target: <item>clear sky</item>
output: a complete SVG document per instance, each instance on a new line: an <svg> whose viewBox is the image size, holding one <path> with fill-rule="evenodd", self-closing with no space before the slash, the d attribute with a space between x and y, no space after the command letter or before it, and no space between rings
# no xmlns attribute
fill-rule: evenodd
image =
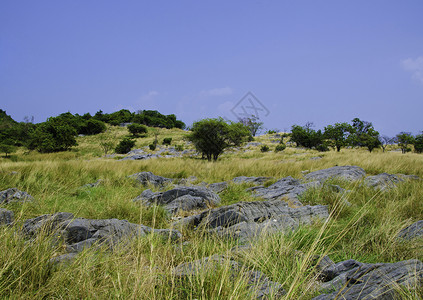
<svg viewBox="0 0 423 300"><path fill-rule="evenodd" d="M1 0L0 5L0 107L19 122L26 116L34 116L37 123L63 112L81 113L111 112L124 108L131 110L154 109L166 114L174 113L187 124L202 118L220 116L231 119L235 118L231 110L250 90L263 106L255 101L255 106L260 108L259 117L267 128L289 129L293 124L303 125L310 120L319 128L337 122L351 121L355 117L372 122L379 132L390 135L403 131L417 133L423 129L423 1L356 0L316 1L218 1L131 1L85 0L81 1ZM248 96L237 108L248 108Z"/></svg>

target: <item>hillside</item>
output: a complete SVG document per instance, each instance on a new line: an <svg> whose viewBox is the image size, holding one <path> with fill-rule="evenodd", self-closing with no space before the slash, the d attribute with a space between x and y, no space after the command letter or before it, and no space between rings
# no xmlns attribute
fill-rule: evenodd
<svg viewBox="0 0 423 300"><path fill-rule="evenodd" d="M423 178L423 155L412 153L401 154L396 145L389 145L387 150L343 149L339 152L321 152L288 146L283 152L273 152L281 137L273 134L259 136L249 144L226 151L217 162L206 162L184 138L188 133L182 129L150 128L146 137L136 137L135 151L127 155L105 154L100 142L111 141L115 143L128 133L126 127L108 126L106 132L97 135L76 137L78 145L68 151L46 154L21 149L9 159L0 158L0 191L16 188L0 195L1 202L0 222L10 225L1 227L0 258L0 294L6 298L79 298L194 299L334 299L338 293L355 298L364 290L386 295L392 293L403 299L420 299L423 295L421 281L423 269L422 238L405 238L408 233L401 230L423 218L423 181L415 177ZM159 147L153 151L147 147L157 138ZM162 145L163 139L172 137L171 146ZM323 179L327 171L341 176ZM268 145L271 151L261 152L262 145ZM333 168L322 173L312 172ZM382 173L393 174L373 177Z"/></svg>

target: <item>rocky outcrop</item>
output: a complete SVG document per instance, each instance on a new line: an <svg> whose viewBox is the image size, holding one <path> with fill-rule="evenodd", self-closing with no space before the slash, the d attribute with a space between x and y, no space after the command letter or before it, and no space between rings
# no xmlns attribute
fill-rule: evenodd
<svg viewBox="0 0 423 300"><path fill-rule="evenodd" d="M266 187L261 186L254 188L248 189L254 192L254 196L262 198L268 200L278 200L282 199L294 201L296 204L301 205L298 201L298 197L302 194L308 189L314 187L321 186L320 182L303 183L299 180L295 179L289 176L279 180L275 183L266 188Z"/></svg>
<svg viewBox="0 0 423 300"><path fill-rule="evenodd" d="M18 190L17 188L10 188L8 189L0 192L0 204L6 204L14 202L30 202L34 200L34 198L26 192Z"/></svg>
<svg viewBox="0 0 423 300"><path fill-rule="evenodd" d="M248 288L256 299L266 299L271 296L280 297L286 293L281 284L272 281L260 271L252 270L243 270L242 264L232 259L227 258L222 255L215 255L190 262L181 264L174 268L172 272L173 276L183 279L193 276L197 276L203 273L215 272L220 268L229 268L230 277L233 278L241 273L248 281Z"/></svg>
<svg viewBox="0 0 423 300"><path fill-rule="evenodd" d="M120 161L129 160L145 160L149 159L162 157L162 156L157 154L153 154L147 153L149 154L136 154L124 157L125 158L120 159Z"/></svg>
<svg viewBox="0 0 423 300"><path fill-rule="evenodd" d="M415 180L420 178L418 176L410 175L405 175L399 174L397 175L385 173L381 173L381 174L366 177L364 181L365 184L370 187L384 191L387 190L391 189L396 187L398 183L404 182L406 180Z"/></svg>
<svg viewBox="0 0 423 300"><path fill-rule="evenodd" d="M307 180L319 181L322 182L332 178L338 178L350 181L359 180L366 176L366 172L361 168L357 166L336 166L331 168L315 171L307 174L303 177Z"/></svg>
<svg viewBox="0 0 423 300"><path fill-rule="evenodd" d="M180 211L189 211L199 209L204 209L218 205L220 202L220 198L216 193L204 187L196 186L188 186L186 187L182 186L163 192L159 192L153 193L150 189L143 191L141 195L134 199L133 201L137 202L139 201L148 206L155 204L158 205L163 205L165 209L171 213L176 213Z"/></svg>
<svg viewBox="0 0 423 300"><path fill-rule="evenodd" d="M423 237L423 220L420 220L405 228L399 232L398 237L399 238L406 240L410 240L415 238L419 238Z"/></svg>
<svg viewBox="0 0 423 300"><path fill-rule="evenodd" d="M3 208L0 208L0 225L9 225L13 223L14 221L14 215L13 211L8 210Z"/></svg>
<svg viewBox="0 0 423 300"><path fill-rule="evenodd" d="M233 182L237 184L247 183L248 184L261 185L263 184L270 179L272 178L270 177L254 177L240 176L232 179Z"/></svg>
<svg viewBox="0 0 423 300"><path fill-rule="evenodd" d="M212 183L207 185L206 187L210 190L216 193L220 193L224 191L228 186L228 183L226 182L219 182L217 183Z"/></svg>
<svg viewBox="0 0 423 300"><path fill-rule="evenodd" d="M412 288L420 285L423 279L423 263L417 260L410 260L393 263L366 264L353 260L347 260L327 267L320 272L324 282L319 288L326 293L313 298L315 300L352 299L395 299L399 296L398 289L402 287L408 288Z"/></svg>
<svg viewBox="0 0 423 300"><path fill-rule="evenodd" d="M210 231L222 236L229 236L245 240L264 233L268 233L285 232L294 230L301 225L311 224L316 219L326 219L329 215L327 206L318 205L316 206L304 206L296 208L289 207L287 203L279 200L271 200L269 201L242 202L205 211L200 214L196 215L180 220L177 224L184 226L191 226L204 227Z"/></svg>
<svg viewBox="0 0 423 300"><path fill-rule="evenodd" d="M177 231L166 229L155 229L142 225L131 223L125 220L111 219L96 220L94 219L74 218L74 214L63 212L52 214L44 215L31 219L25 221L22 230L23 234L31 239L41 234L53 234L58 241L63 241L66 247L67 252L79 252L86 248L96 245L105 245L112 249L116 245L126 239L153 233L163 235L169 238L176 239L182 235Z"/></svg>
<svg viewBox="0 0 423 300"><path fill-rule="evenodd" d="M163 186L172 182L172 179L163 177L161 176L155 175L151 172L139 172L141 173L136 173L129 176L129 177L134 179L141 184L145 186L149 185L150 184L154 186L159 187Z"/></svg>

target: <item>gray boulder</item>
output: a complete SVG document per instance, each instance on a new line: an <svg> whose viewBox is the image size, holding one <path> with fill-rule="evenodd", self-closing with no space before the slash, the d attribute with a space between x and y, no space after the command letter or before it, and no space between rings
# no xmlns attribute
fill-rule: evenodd
<svg viewBox="0 0 423 300"><path fill-rule="evenodd" d="M315 171L307 174L303 177L307 180L311 180L323 182L331 178L338 178L350 181L359 180L363 178L366 174L364 170L360 167L356 166L336 166L331 168Z"/></svg>
<svg viewBox="0 0 423 300"><path fill-rule="evenodd" d="M228 183L226 182L219 182L217 183L212 183L207 185L207 188L212 191L216 193L220 193L224 191L228 186Z"/></svg>
<svg viewBox="0 0 423 300"><path fill-rule="evenodd" d="M364 264L354 260L350 260L332 265L321 272L326 280L320 287L328 292L312 299L317 300L347 299L349 300L358 299L395 299L399 298L398 288L404 287L407 288L414 288L421 285L423 278L423 263L415 259L393 263Z"/></svg>
<svg viewBox="0 0 423 300"><path fill-rule="evenodd" d="M82 186L81 188L91 188L99 186L102 182L102 179L98 179L97 181L93 183L89 183Z"/></svg>
<svg viewBox="0 0 423 300"><path fill-rule="evenodd" d="M254 177L240 176L232 179L233 182L238 184L245 183L257 185L261 185L263 184L270 179L272 178L270 177Z"/></svg>
<svg viewBox="0 0 423 300"><path fill-rule="evenodd" d="M8 210L3 208L0 208L0 225L8 225L13 223L14 221L14 215L13 211Z"/></svg>
<svg viewBox="0 0 423 300"><path fill-rule="evenodd" d="M308 189L314 187L318 187L322 185L319 182L303 183L299 180L295 179L289 176L279 180L275 183L266 188L267 187L259 187L251 189L254 193L254 197L259 197L268 200L276 200L285 199L290 200L295 202L298 201L298 197L304 193ZM300 205L302 203L297 203Z"/></svg>
<svg viewBox="0 0 423 300"><path fill-rule="evenodd" d="M214 256L207 257L190 262L181 264L174 268L172 272L173 275L182 279L186 278L187 279L192 276L197 276L206 273L214 272L220 268L229 268L230 276L233 278L241 273L248 281L248 289L253 294L256 299L267 299L272 296L276 297L280 297L286 293L281 284L272 281L260 271L252 270L244 270L242 264L232 259L227 258L222 255L212 255Z"/></svg>
<svg viewBox="0 0 423 300"><path fill-rule="evenodd" d="M125 220L111 219L100 220L79 218L75 219L71 213L65 213L61 212L56 214L39 216L39 217L25 221L22 230L23 234L32 238L40 234L53 234L57 240L63 241L66 247L67 252L72 253L79 252L94 245L105 245L112 249L119 243L134 237L141 236L151 233L162 235L168 238L175 239L180 238L181 234L177 230L161 229L155 229L142 225L131 223Z"/></svg>
<svg viewBox="0 0 423 300"><path fill-rule="evenodd" d="M120 160L120 161L125 160L145 160L155 158L162 157L161 155L155 154L137 154L133 155L127 156L121 159Z"/></svg>
<svg viewBox="0 0 423 300"><path fill-rule="evenodd" d="M405 181L406 180L415 180L419 179L419 177L414 175L409 175L397 174L397 175L385 173L381 173L381 174L366 177L364 181L365 184L370 187L384 191L387 190L394 188L397 184Z"/></svg>
<svg viewBox="0 0 423 300"><path fill-rule="evenodd" d="M26 192L18 190L17 188L10 188L8 189L0 192L0 204L6 204L14 202L30 202L34 200L34 198Z"/></svg>
<svg viewBox="0 0 423 300"><path fill-rule="evenodd" d="M423 220L420 220L405 228L399 232L398 237L399 238L406 240L410 240L416 238L422 237L423 235Z"/></svg>
<svg viewBox="0 0 423 300"><path fill-rule="evenodd" d="M191 216L181 220L176 225L205 227L211 232L216 233L222 236L229 236L245 240L252 238L260 234L267 233L286 232L294 230L301 225L311 224L316 219L326 219L329 215L327 206L304 206L297 208L290 208L287 203L279 200L272 200L268 201L241 202L230 205L208 210L200 214Z"/></svg>
<svg viewBox="0 0 423 300"><path fill-rule="evenodd" d="M172 179L163 177L161 176L155 175L151 172L139 172L141 173L136 173L129 176L129 177L134 179L138 182L145 186L149 184L159 187L163 186L172 182Z"/></svg>
<svg viewBox="0 0 423 300"><path fill-rule="evenodd" d="M161 205L172 214L181 211L189 211L199 209L204 209L218 205L220 202L220 197L212 191L204 187L196 186L182 186L163 192L159 192L153 193L150 189L143 191L141 195L134 199L135 202L141 201L143 204L148 206L154 204Z"/></svg>

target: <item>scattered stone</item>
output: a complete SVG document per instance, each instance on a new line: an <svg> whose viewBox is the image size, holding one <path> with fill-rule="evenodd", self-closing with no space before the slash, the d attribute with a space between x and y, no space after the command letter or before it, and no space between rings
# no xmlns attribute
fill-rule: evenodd
<svg viewBox="0 0 423 300"><path fill-rule="evenodd" d="M273 177L262 177L264 176L258 177L254 177L240 176L232 179L233 182L237 184L248 183L248 184L261 185L265 183L267 181Z"/></svg>
<svg viewBox="0 0 423 300"><path fill-rule="evenodd" d="M262 145L262 143L258 142L247 142L249 143L245 144L244 148L252 146L254 146L254 147Z"/></svg>
<svg viewBox="0 0 423 300"><path fill-rule="evenodd" d="M289 207L288 203L278 200L271 200L269 201L241 202L205 211L200 214L191 216L176 222L176 226L180 225L185 226L194 226L205 227L211 232L216 233L222 236L229 236L246 240L254 237L262 233L288 232L296 229L301 225L311 224L316 219L326 219L329 215L327 206L318 205L316 206L304 206L296 208Z"/></svg>
<svg viewBox="0 0 423 300"><path fill-rule="evenodd" d="M14 221L14 215L13 211L8 210L3 208L0 208L0 225L9 225L13 223Z"/></svg>
<svg viewBox="0 0 423 300"><path fill-rule="evenodd" d="M135 154L139 155L146 154L146 152L142 149L135 149L130 151L126 154L129 155L137 155Z"/></svg>
<svg viewBox="0 0 423 300"><path fill-rule="evenodd" d="M111 249L119 243L128 238L145 235L149 233L155 233L173 239L177 239L181 237L181 233L175 230L163 229L155 229L142 225L131 223L125 220L111 219L96 220L94 219L74 218L73 214L64 212L60 212L52 215L43 215L33 219L25 220L22 231L26 236L31 238L35 237L39 234L53 234L59 242L59 239L65 243L67 252L72 253L77 253L94 245L105 245Z"/></svg>
<svg viewBox="0 0 423 300"><path fill-rule="evenodd" d="M320 156L316 156L318 157L311 157L310 160L319 160L323 158Z"/></svg>
<svg viewBox="0 0 423 300"><path fill-rule="evenodd" d="M149 159L162 157L161 155L155 154L136 154L134 155L128 156L121 159L120 160L120 161L125 160L144 160Z"/></svg>
<svg viewBox="0 0 423 300"><path fill-rule="evenodd" d="M386 190L391 189L395 187L397 183L404 181L404 180L397 176L392 174L385 173L381 173L381 174L366 177L364 181L365 184L370 187L381 190Z"/></svg>
<svg viewBox="0 0 423 300"><path fill-rule="evenodd" d="M133 201L140 201L145 205L149 206L153 204L163 205L166 210L173 214L182 211L189 211L199 209L204 209L218 205L220 202L220 197L212 191L204 187L198 186L190 186L186 187L182 186L163 192L159 192L153 193L150 189L143 191L141 195L134 199Z"/></svg>
<svg viewBox="0 0 423 300"><path fill-rule="evenodd" d="M336 166L331 168L315 171L308 174L304 176L306 180L313 180L322 182L327 180L331 178L338 178L350 181L358 180L362 179L366 175L365 171L361 168L357 166Z"/></svg>
<svg viewBox="0 0 423 300"><path fill-rule="evenodd" d="M134 179L143 185L146 186L150 184L159 187L163 186L172 182L172 179L156 175L155 175L151 172L140 172L129 176L129 177Z"/></svg>
<svg viewBox="0 0 423 300"><path fill-rule="evenodd" d="M96 182L83 185L81 188L91 188L99 186L102 182L103 181L102 179L98 179Z"/></svg>
<svg viewBox="0 0 423 300"><path fill-rule="evenodd" d="M233 278L241 273L248 281L248 287L256 299L266 299L270 296L281 297L286 293L281 284L272 281L260 271L252 270L244 270L242 264L232 259L227 258L222 255L212 255L214 256L207 257L190 262L181 264L174 268L172 274L176 277L183 279L186 277L197 276L203 273L210 273L214 272L220 268L229 268L230 276Z"/></svg>
<svg viewBox="0 0 423 300"><path fill-rule="evenodd" d="M423 236L423 220L420 220L407 227L399 232L398 237L399 238L407 240L412 240L410 239L418 238Z"/></svg>
<svg viewBox="0 0 423 300"><path fill-rule="evenodd" d="M18 190L17 188L10 188L8 189L0 192L0 204L6 204L16 202L30 202L34 200L34 198L26 192Z"/></svg>
<svg viewBox="0 0 423 300"><path fill-rule="evenodd" d="M387 263L367 264L358 262L354 260L349 260L332 265L326 268L321 272L325 282L320 286L321 290L327 292L312 299L317 300L348 299L397 299L399 296L398 287L413 288L420 285L423 279L423 264L418 260L413 259L394 263Z"/></svg>

